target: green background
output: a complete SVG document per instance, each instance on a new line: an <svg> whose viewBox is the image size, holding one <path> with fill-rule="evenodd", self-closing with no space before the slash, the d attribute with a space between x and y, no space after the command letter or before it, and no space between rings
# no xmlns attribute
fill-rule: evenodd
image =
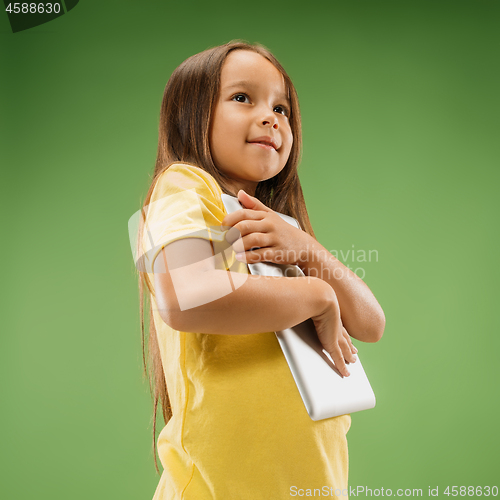
<svg viewBox="0 0 500 500"><path fill-rule="evenodd" d="M155 158L159 109L164 87L172 70L191 54L236 38L263 43L277 55L298 88L303 117L304 151L300 174L310 216L319 241L330 250L378 250L377 260L344 263L363 268L365 279L385 311L387 324L383 339L376 344L357 345L377 398L377 408L353 415L349 435L350 485L395 489L440 487L440 497L446 485L499 486L499 324L497 311L499 268L497 264L500 88L500 2L489 0L276 2L128 1L82 0L72 11L42 26L12 34L5 11L0 17L2 231L1 438L2 497L10 499L151 499L158 481L151 451L152 407L142 369L137 289L126 224L146 193Z"/></svg>

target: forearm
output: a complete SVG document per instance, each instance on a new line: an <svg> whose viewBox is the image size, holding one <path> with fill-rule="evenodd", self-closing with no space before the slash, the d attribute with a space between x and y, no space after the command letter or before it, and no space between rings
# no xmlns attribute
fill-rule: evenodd
<svg viewBox="0 0 500 500"><path fill-rule="evenodd" d="M340 308L343 325L352 337L365 342L376 342L381 338L385 327L385 316L381 307L367 285L353 272L337 259L312 237L311 237L307 255L307 260L299 263L300 267L306 275L320 278L331 286L335 292Z"/></svg>
<svg viewBox="0 0 500 500"><path fill-rule="evenodd" d="M230 273L235 290L215 300L210 300L210 296L221 295L227 288L229 272L221 270L212 270L197 275L195 279L183 280L183 287L174 287L169 273L155 275L156 286L170 291L164 295L165 299L158 304L160 314L166 323L176 330L213 334L248 334L284 330L321 313L333 301L337 304L334 292L321 280L316 278L293 278L244 275L239 273ZM181 311L182 297L188 296L191 304L202 304Z"/></svg>

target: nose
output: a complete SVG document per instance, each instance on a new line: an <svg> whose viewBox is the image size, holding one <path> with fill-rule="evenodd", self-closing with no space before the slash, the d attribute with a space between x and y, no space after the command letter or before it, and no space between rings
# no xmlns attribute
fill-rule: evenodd
<svg viewBox="0 0 500 500"><path fill-rule="evenodd" d="M262 119L262 125L266 126L270 126L277 131L278 127L278 120L274 112L270 111L266 111L263 116Z"/></svg>

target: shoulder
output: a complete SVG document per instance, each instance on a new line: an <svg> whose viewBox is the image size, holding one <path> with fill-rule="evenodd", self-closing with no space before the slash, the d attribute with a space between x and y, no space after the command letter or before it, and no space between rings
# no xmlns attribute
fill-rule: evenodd
<svg viewBox="0 0 500 500"><path fill-rule="evenodd" d="M218 203L222 203L221 198L222 190L214 178L206 171L196 166L184 163L174 163L166 168L157 178L155 182L155 186L151 198L152 200L183 191L195 189L198 195L207 198L211 198Z"/></svg>
<svg viewBox="0 0 500 500"><path fill-rule="evenodd" d="M147 215L148 221L162 223L168 220L171 227L174 222L186 227L191 227L195 221L195 227L219 226L226 215L226 211L222 199L222 190L214 178L208 173L202 169L193 165L181 163L174 163L157 176L148 206Z"/></svg>

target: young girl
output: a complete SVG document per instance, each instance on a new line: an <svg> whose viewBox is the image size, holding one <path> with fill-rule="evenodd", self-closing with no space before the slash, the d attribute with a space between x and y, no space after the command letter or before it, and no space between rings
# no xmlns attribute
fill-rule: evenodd
<svg viewBox="0 0 500 500"><path fill-rule="evenodd" d="M143 261L140 283L142 328L144 333L142 278L151 294L149 348L154 389L154 416L160 400L166 425L158 436L158 453L164 469L153 500L168 499L274 500L320 490L322 495L346 497L348 465L346 434L351 424L349 415L314 422L308 415L274 333L313 318L321 342L343 374L349 376L347 364L356 360L350 337L373 343L382 337L385 321L383 311L366 285L323 248L314 238L297 172L301 143L301 127L297 95L291 80L274 56L261 46L234 42L191 56L174 71L166 87L161 108L158 154L152 183L145 201L139 236ZM249 276L246 263L265 261L300 265L306 278ZM237 197L244 208L227 215L221 197L223 192ZM283 221L276 211L296 218L305 232Z"/></svg>

